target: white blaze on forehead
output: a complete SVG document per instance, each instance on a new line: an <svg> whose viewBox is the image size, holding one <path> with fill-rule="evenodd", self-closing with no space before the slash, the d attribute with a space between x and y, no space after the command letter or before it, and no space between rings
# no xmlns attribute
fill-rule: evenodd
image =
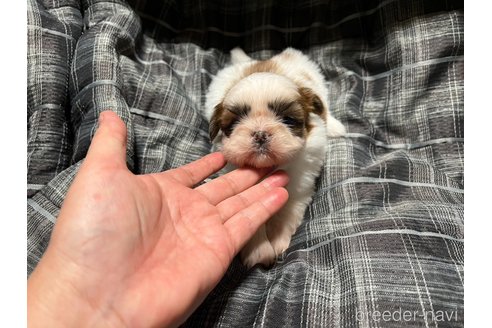
<svg viewBox="0 0 492 328"><path fill-rule="evenodd" d="M225 98L223 104L231 106L237 104L246 104L250 106L252 110L261 109L271 101L278 99L285 101L295 101L299 95L297 85L288 78L272 73L259 72L261 73L254 73L239 81L235 86L230 89Z"/></svg>

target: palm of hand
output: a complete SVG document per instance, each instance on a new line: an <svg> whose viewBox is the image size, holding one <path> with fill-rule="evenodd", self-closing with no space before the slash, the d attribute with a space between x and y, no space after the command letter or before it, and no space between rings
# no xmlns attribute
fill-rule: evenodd
<svg viewBox="0 0 492 328"><path fill-rule="evenodd" d="M76 198L79 205L91 203L91 199L98 198L97 206L91 206L83 217L72 220L77 238L61 241L68 256L79 261L80 274L88 278L87 270L91 271L89 286L95 286L92 292L88 286L85 292L89 298L106 298L105 302L119 299L123 310L118 315L126 321L133 321L124 317L133 311L137 313L142 312L141 306L148 314L157 313L163 302L169 299L180 300L179 295L170 295L170 291L175 290L173 285L178 281L191 290L201 290L210 281L218 281L225 271L236 251L216 207L210 204L205 196L196 191L180 184L170 177L160 177L159 181L153 176L136 176L127 171L113 172L107 169L107 172L92 173L87 176L96 177L97 182L84 180L88 184L96 183L106 186L106 192L93 195L85 193ZM100 296L101 286L110 287L111 295ZM202 273L197 278L189 273L190 268ZM178 307L183 305L173 303ZM165 281L162 276L168 277ZM197 299L193 303L201 301Z"/></svg>

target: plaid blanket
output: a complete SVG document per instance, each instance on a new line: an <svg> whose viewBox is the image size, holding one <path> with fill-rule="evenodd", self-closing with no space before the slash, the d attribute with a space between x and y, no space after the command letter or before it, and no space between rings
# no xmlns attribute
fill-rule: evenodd
<svg viewBox="0 0 492 328"><path fill-rule="evenodd" d="M403 327L463 327L464 152L463 109L464 42L463 1L444 0L218 1L28 0L28 73L27 90L28 104L27 267L30 274L45 250L65 194L87 152L100 111L111 108L123 118L128 128L127 165L137 174L162 171L190 162L210 152L211 146L203 110L208 85L215 74L229 62L229 49L240 45L252 58L265 59L290 46L300 49L319 65L327 78L331 111L349 130L346 138L329 140L326 163L317 184L317 192L287 252L271 270L256 267L247 272L236 259L221 282L183 326L190 327Z"/></svg>

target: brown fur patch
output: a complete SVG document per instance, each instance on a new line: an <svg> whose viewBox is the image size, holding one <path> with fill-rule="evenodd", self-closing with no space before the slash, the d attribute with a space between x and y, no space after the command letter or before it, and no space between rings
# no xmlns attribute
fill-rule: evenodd
<svg viewBox="0 0 492 328"><path fill-rule="evenodd" d="M300 96L300 101L303 106L308 113L313 113L319 115L325 122L326 120L327 112L321 100L311 89L302 87L298 89Z"/></svg>
<svg viewBox="0 0 492 328"><path fill-rule="evenodd" d="M248 114L251 108L247 105L235 105L231 107L226 107L222 102L215 107L215 110L211 118L209 126L209 132L211 141L213 141L221 129L225 135L229 136L235 123L240 119Z"/></svg>
<svg viewBox="0 0 492 328"><path fill-rule="evenodd" d="M254 73L263 72L277 73L278 75L280 72L280 70L278 66L274 61L270 60L263 60L265 61L260 61L253 64L245 69L245 76L248 76Z"/></svg>
<svg viewBox="0 0 492 328"><path fill-rule="evenodd" d="M210 120L209 127L209 132L210 140L213 141L217 135L220 129L220 124L222 115L224 111L223 103L219 103L219 104L215 106L215 109L213 114Z"/></svg>
<svg viewBox="0 0 492 328"><path fill-rule="evenodd" d="M300 98L299 100L304 110L306 119L305 122L305 126L308 134L313 127L309 121L309 114L312 113L319 115L326 123L327 112L321 100L311 89L302 87L298 89L300 94Z"/></svg>

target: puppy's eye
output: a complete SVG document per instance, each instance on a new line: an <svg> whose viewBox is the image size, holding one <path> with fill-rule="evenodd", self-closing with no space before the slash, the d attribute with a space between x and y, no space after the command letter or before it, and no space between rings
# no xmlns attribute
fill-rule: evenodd
<svg viewBox="0 0 492 328"><path fill-rule="evenodd" d="M287 116L286 116L282 118L282 122L288 126L291 127L295 127L300 125L301 123L300 121L294 118Z"/></svg>
<svg viewBox="0 0 492 328"><path fill-rule="evenodd" d="M237 117L236 119L232 120L228 125L223 127L222 130L225 136L226 135L228 137L230 136L235 126L239 120Z"/></svg>

